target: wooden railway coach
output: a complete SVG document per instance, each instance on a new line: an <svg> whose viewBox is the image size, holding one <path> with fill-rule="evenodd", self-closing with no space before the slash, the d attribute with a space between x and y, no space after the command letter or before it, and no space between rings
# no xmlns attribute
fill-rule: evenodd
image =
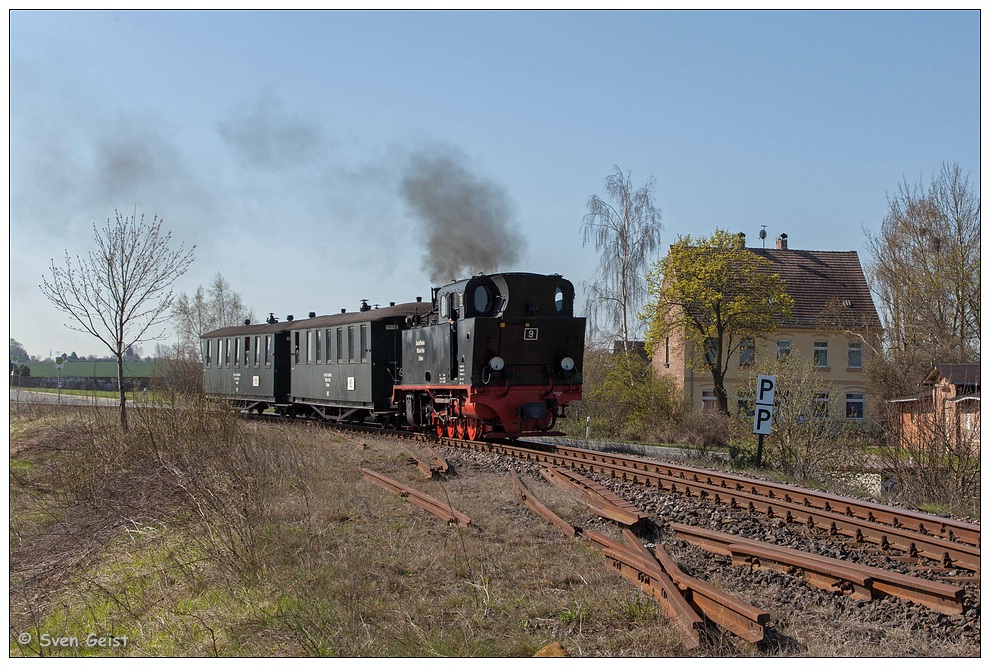
<svg viewBox="0 0 990 667"><path fill-rule="evenodd" d="M408 326L408 322L429 312L431 305L418 301L384 308L370 308L365 301L358 312L319 316L311 313L309 319L292 322L290 326L291 401L294 414L316 416L322 419L360 421L371 416L386 424L396 412L392 403L392 388L401 373L401 330Z"/></svg>
<svg viewBox="0 0 990 667"><path fill-rule="evenodd" d="M261 412L270 407L289 404L290 386L289 363L289 322L278 323L272 316L268 323L251 325L248 321L243 325L223 328L204 334L201 339L204 364L204 386L207 394L223 399L240 408Z"/></svg>

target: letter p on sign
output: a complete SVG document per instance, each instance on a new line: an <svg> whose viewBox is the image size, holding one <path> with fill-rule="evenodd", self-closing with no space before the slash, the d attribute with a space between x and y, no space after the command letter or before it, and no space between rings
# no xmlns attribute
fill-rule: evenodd
<svg viewBox="0 0 990 667"><path fill-rule="evenodd" d="M773 408L774 402L776 383L776 376L759 375L755 403L754 425L753 432L760 435L767 435L771 432Z"/></svg>

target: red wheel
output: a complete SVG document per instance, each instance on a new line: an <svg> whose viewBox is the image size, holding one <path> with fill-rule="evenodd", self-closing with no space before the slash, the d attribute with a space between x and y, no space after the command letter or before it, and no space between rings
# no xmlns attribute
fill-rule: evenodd
<svg viewBox="0 0 990 667"><path fill-rule="evenodd" d="M456 429L455 425L453 421L449 421L446 425L446 437L451 438L456 438Z"/></svg>
<svg viewBox="0 0 990 667"><path fill-rule="evenodd" d="M435 429L438 437L444 437L446 429L443 423L439 418L435 418L434 423Z"/></svg>
<svg viewBox="0 0 990 667"><path fill-rule="evenodd" d="M456 434L459 439L464 439L466 431L466 424L464 418L459 418L456 423Z"/></svg>
<svg viewBox="0 0 990 667"><path fill-rule="evenodd" d="M467 437L468 439L473 441L478 439L481 433L481 425L479 421L471 418L468 422L466 429Z"/></svg>

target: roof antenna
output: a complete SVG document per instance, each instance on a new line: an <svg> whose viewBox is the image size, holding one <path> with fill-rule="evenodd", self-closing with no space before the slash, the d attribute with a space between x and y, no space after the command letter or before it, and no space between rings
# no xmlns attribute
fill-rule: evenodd
<svg viewBox="0 0 990 667"><path fill-rule="evenodd" d="M759 233L759 237L763 243L762 243L764 250L765 248L765 240L767 235L766 230L766 225L761 225L762 229Z"/></svg>

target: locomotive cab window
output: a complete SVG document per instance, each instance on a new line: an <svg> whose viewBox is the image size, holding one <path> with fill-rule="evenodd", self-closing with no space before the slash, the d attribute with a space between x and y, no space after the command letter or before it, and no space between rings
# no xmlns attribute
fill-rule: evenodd
<svg viewBox="0 0 990 667"><path fill-rule="evenodd" d="M572 316L573 312L573 295L558 286L555 288L554 297L554 303L556 312L560 315L565 316Z"/></svg>

